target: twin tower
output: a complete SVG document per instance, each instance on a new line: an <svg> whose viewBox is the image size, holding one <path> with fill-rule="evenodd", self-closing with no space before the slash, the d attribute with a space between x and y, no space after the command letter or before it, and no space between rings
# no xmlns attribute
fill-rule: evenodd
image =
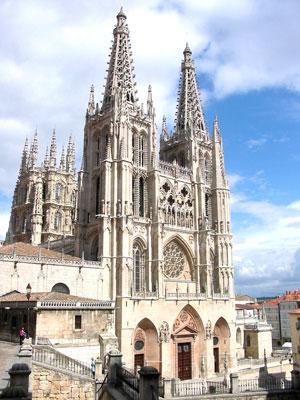
<svg viewBox="0 0 300 400"><path fill-rule="evenodd" d="M121 9L117 17L103 100L101 104L95 103L93 85L91 89L86 116L82 165L78 175L78 183L75 174L75 145L70 137L66 153L62 151L60 163L56 161L56 137L54 131L50 147L41 166L37 166L37 135L30 148L25 144L17 183L13 200L11 218L6 242L24 241L38 244L48 241L58 241L66 237L74 240L74 253L91 260L99 260L109 268L114 283L111 287L111 296L142 291L162 291L164 279L171 280L177 289L183 281L190 281L189 290L201 293L230 293L232 289L232 250L230 226L229 190L224 168L223 148L217 118L214 122L212 138L208 133L200 97L191 50L186 46L182 63L174 131L169 133L164 116L160 141L159 151L151 86L149 86L146 107L138 102L131 48L126 16Z"/></svg>
<svg viewBox="0 0 300 400"><path fill-rule="evenodd" d="M29 149L25 147L19 176L15 192L7 241L27 241L36 244L50 240L64 243L69 236L68 247L72 241L74 255L95 261L90 268L98 268L105 284L103 297L116 301L115 330L125 362L134 367L145 365L155 365L164 375L188 379L218 372L235 364L235 320L230 213L230 195L224 167L223 147L217 118L214 122L212 137L208 132L201 103L191 49L186 45L183 56L174 131L169 133L164 117L159 146L155 122L155 112L150 85L145 107L138 102L133 63L126 16L121 8L117 18L102 104L95 103L93 86L91 90L86 115L82 164L76 184L74 144L70 139L66 154L62 154L60 165L56 165L56 143L53 135L50 151L41 167L37 167L37 138Z"/></svg>

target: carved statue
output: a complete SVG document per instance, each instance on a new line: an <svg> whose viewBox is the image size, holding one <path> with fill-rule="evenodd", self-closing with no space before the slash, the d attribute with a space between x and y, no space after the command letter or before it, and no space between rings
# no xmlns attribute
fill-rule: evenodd
<svg viewBox="0 0 300 400"><path fill-rule="evenodd" d="M159 341L161 342L168 343L169 341L169 324L165 321L164 320L160 326L159 331Z"/></svg>

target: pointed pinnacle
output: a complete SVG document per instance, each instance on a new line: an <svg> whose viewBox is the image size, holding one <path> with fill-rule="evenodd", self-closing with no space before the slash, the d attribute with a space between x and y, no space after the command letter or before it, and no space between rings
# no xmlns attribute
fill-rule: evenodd
<svg viewBox="0 0 300 400"><path fill-rule="evenodd" d="M186 46L183 53L186 54L187 53L192 54L192 52L188 44L188 42L186 42Z"/></svg>
<svg viewBox="0 0 300 400"><path fill-rule="evenodd" d="M126 19L127 18L124 12L123 7L122 5L119 12L117 15L117 19L121 18L125 18Z"/></svg>

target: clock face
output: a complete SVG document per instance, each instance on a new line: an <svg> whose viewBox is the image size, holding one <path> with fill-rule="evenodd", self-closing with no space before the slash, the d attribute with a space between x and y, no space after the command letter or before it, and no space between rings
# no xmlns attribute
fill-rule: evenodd
<svg viewBox="0 0 300 400"><path fill-rule="evenodd" d="M213 337L213 344L214 346L218 345L219 341L218 337Z"/></svg>
<svg viewBox="0 0 300 400"><path fill-rule="evenodd" d="M144 347L144 342L141 340L136 340L134 346L135 350L139 351L143 349Z"/></svg>

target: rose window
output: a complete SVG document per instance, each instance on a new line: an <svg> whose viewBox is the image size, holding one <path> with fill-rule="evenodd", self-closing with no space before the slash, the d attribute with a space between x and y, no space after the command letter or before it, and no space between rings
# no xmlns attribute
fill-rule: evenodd
<svg viewBox="0 0 300 400"><path fill-rule="evenodd" d="M179 246L174 242L171 242L165 247L164 252L164 272L167 277L172 278L178 278L182 273L184 269L185 263L185 258L183 253Z"/></svg>

